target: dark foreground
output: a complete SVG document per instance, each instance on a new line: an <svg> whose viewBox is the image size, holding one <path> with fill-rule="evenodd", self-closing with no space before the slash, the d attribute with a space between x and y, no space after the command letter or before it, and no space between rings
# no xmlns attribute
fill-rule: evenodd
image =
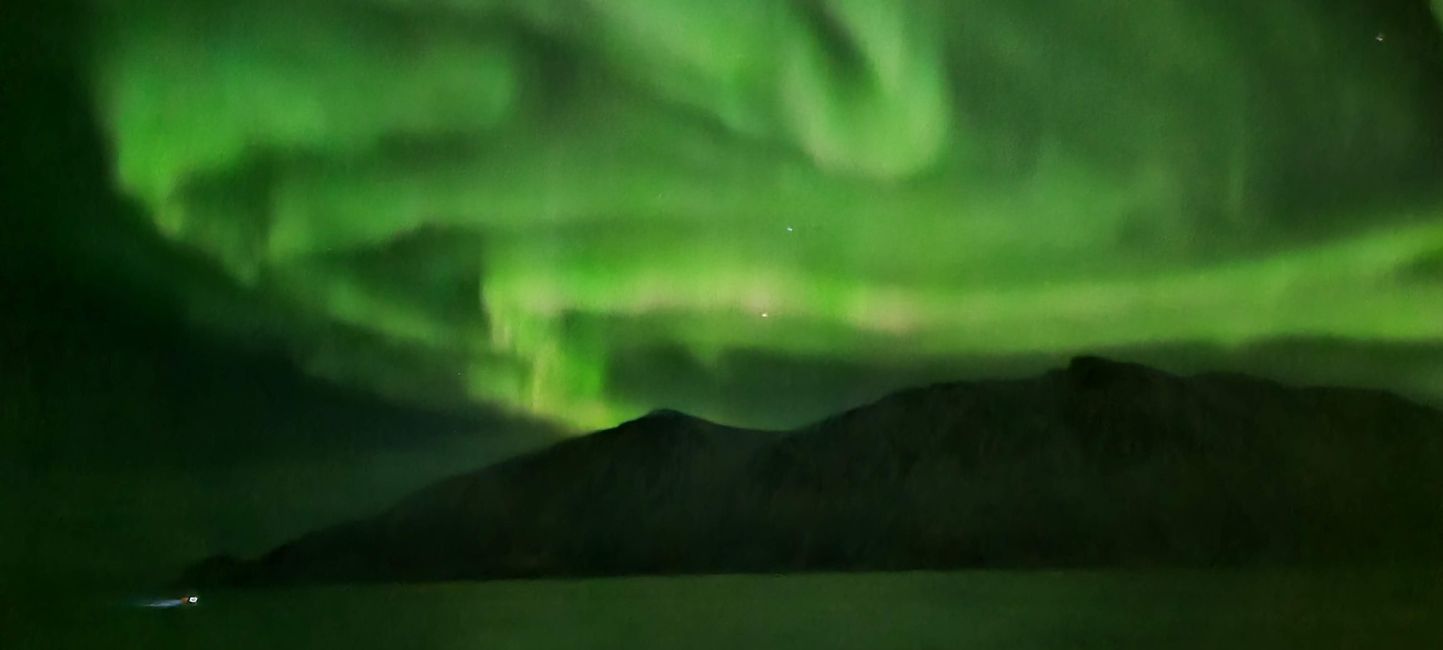
<svg viewBox="0 0 1443 650"><path fill-rule="evenodd" d="M20 634L6 648L370 648L618 648L717 648L939 648L1443 648L1443 570L1296 571L1215 572L977 572L642 578L318 587L205 592L199 606L182 610L143 610L115 601L102 605L86 604L82 594L45 603L8 632Z"/></svg>

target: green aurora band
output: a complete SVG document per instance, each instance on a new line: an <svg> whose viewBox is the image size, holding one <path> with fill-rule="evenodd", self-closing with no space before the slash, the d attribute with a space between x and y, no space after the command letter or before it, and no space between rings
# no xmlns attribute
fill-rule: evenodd
<svg viewBox="0 0 1443 650"><path fill-rule="evenodd" d="M142 204L163 236L210 259L254 300L254 319L197 307L197 317L224 329L271 323L310 371L401 397L493 403L581 427L609 424L659 405L662 396L614 389L621 361L665 349L707 369L737 351L893 367L947 358L1045 354L1187 341L1231 347L1298 336L1410 344L1443 342L1443 73L1426 3L1388 13L1365 1L905 0L333 0L165 3L112 0L97 11L95 95L113 146L117 184ZM1421 378L1443 387L1443 367Z"/></svg>

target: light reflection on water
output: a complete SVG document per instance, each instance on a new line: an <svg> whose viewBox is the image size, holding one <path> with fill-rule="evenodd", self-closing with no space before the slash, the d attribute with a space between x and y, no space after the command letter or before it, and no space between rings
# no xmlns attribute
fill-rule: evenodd
<svg viewBox="0 0 1443 650"><path fill-rule="evenodd" d="M81 607L55 607L28 621L16 647L199 648L773 648L1180 648L1443 648L1443 572L1409 571L1126 572L1120 571L910 573L676 577L296 588L203 593L205 606L150 612L129 608L107 608L98 615Z"/></svg>

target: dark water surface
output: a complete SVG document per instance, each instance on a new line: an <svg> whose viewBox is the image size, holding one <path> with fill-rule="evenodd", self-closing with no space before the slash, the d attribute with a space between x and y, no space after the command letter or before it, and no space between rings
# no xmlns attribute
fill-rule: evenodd
<svg viewBox="0 0 1443 650"><path fill-rule="evenodd" d="M1443 572L1434 569L1377 571L1086 572L977 572L674 577L326 587L203 593L199 606L174 610L136 609L126 595L52 594L39 599L6 598L4 648L231 648L248 650L298 648L858 648L1443 648Z"/></svg>

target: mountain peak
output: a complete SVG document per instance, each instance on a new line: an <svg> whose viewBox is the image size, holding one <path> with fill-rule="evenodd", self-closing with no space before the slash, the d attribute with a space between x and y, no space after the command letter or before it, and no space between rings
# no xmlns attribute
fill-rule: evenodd
<svg viewBox="0 0 1443 650"><path fill-rule="evenodd" d="M1137 363L1119 361L1093 355L1080 355L1071 359L1066 370L1066 375L1084 386L1097 386L1123 381L1153 380L1170 377L1166 372Z"/></svg>
<svg viewBox="0 0 1443 650"><path fill-rule="evenodd" d="M713 423L707 420L671 408L658 408L638 417L621 423L606 431L623 432L632 432L667 433L693 431L709 428Z"/></svg>
<svg viewBox="0 0 1443 650"><path fill-rule="evenodd" d="M772 432L726 427L671 409L658 409L625 424L487 468L417 493L381 517L321 529L251 561L215 559L192 567L190 578L203 583L240 585L311 581L452 579L669 573L1150 564L1217 566L1242 562L1435 556L1443 520L1437 501L1437 477L1443 474L1443 414L1360 392L1296 389L1239 377L1183 377L1133 363L1081 355L1043 381L963 382L903 393L800 429Z"/></svg>
<svg viewBox="0 0 1443 650"><path fill-rule="evenodd" d="M651 411L645 415L638 419L643 420L666 419L682 419L691 420L700 419L691 415L674 409L666 408L659 408Z"/></svg>

